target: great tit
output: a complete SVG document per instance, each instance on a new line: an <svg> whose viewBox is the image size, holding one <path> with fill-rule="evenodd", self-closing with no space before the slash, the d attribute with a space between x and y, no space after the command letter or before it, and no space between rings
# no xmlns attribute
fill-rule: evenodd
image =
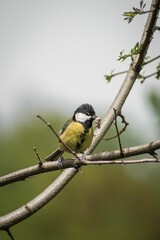
<svg viewBox="0 0 160 240"><path fill-rule="evenodd" d="M72 118L67 121L60 132L60 136L61 141L59 141L59 148L57 149L45 158L46 161L53 161L59 159L61 159L63 153L65 152L69 152L69 151L64 145L64 144L75 153L83 153L86 149L90 147L93 138L94 132L92 126L93 121L97 118L97 117L94 110L92 106L88 104L83 104L77 108L72 117Z"/></svg>

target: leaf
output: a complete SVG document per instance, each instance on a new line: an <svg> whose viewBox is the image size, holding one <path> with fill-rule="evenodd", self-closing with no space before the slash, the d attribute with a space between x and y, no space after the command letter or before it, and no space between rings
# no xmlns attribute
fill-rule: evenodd
<svg viewBox="0 0 160 240"><path fill-rule="evenodd" d="M140 3L140 9L144 8L143 7L143 0L141 0Z"/></svg>

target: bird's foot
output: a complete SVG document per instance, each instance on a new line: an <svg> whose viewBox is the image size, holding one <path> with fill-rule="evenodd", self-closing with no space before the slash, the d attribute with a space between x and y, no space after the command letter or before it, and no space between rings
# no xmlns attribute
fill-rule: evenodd
<svg viewBox="0 0 160 240"><path fill-rule="evenodd" d="M79 154L78 158L80 161L84 161L86 159L86 155L83 151L83 153Z"/></svg>

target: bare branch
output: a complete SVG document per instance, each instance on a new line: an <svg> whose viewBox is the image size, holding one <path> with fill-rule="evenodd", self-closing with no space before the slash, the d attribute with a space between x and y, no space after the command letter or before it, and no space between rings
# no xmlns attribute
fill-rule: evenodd
<svg viewBox="0 0 160 240"><path fill-rule="evenodd" d="M125 119L125 118L122 113L119 113L119 117L121 117L122 121L123 124L124 122L124 126L119 132L119 136L124 132L129 124ZM117 138L117 134L113 136L108 138L104 138L102 139L106 141L111 140Z"/></svg>
<svg viewBox="0 0 160 240"><path fill-rule="evenodd" d="M20 208L4 216L0 217L0 229L3 230L8 229L12 226L30 216L33 214L45 205L59 193L65 186L75 175L79 171L75 168L69 168L64 171L54 182L39 195L34 199ZM90 165L123 164L127 164L148 163L155 162L159 163L160 159L154 159L156 158L151 159L129 160L114 160L112 159L122 158L121 151L117 150L112 152L107 152L100 154L96 154L92 156L86 156L86 160L81 161L81 162L77 160L76 164L83 165ZM124 157L128 157L142 154L146 153L150 153L160 148L160 141L159 141L139 146L123 149L123 153ZM75 164L75 160L65 160L66 165L63 165L63 167L71 167ZM54 166L58 163L52 162L48 163L44 163L43 166L48 165ZM0 178L3 179L3 177Z"/></svg>
<svg viewBox="0 0 160 240"><path fill-rule="evenodd" d="M77 172L77 169L73 168L70 168L61 173L61 175L47 188L44 191L31 201L24 205L18 209L8 214L1 217L0 218L0 230L3 230L8 229L12 226L21 221L27 218L36 212L44 206L58 194L66 185L73 177Z"/></svg>
<svg viewBox="0 0 160 240"><path fill-rule="evenodd" d="M105 152L86 156L86 160L91 162L98 161L111 161L119 159L131 157L143 154L149 154L153 156L153 154L156 150L160 149L160 140L158 141L157 141L145 144L127 148L122 149L123 153L123 157L120 150L111 151L107 151ZM0 177L0 186L5 186L5 185L19 181L22 181L29 177L39 174L43 173L47 173L47 172L59 170L58 162L56 161L52 161L54 162L44 162L43 165L37 165L23 169L14 172ZM87 164L86 163L86 162L81 161L74 159L65 159L63 162L62 169L69 168L76 166L80 167Z"/></svg>
<svg viewBox="0 0 160 240"><path fill-rule="evenodd" d="M51 165L51 162L44 162L41 166L40 164L36 165L23 169L19 170L14 172L0 177L0 186L3 186L8 184L13 183L17 181L22 181L29 177L42 173L57 170L59 170L59 167L57 161L53 161Z"/></svg>
<svg viewBox="0 0 160 240"><path fill-rule="evenodd" d="M33 147L33 149L38 159L39 163L39 165L42 165L43 163L41 159L40 158L38 151L37 152L36 147Z"/></svg>
<svg viewBox="0 0 160 240"><path fill-rule="evenodd" d="M113 160L107 161L94 161L92 162L88 161L84 161L86 165L113 165L118 164L123 165L128 164L126 165L132 164L153 163L160 163L160 158L158 159L153 158L149 159L145 158L147 159L138 159L132 160L134 159L128 160L117 160L111 161Z"/></svg>
<svg viewBox="0 0 160 240"><path fill-rule="evenodd" d="M144 62L143 65L143 66L149 64L154 61L160 58L160 55L157 56L149 60Z"/></svg>
<svg viewBox="0 0 160 240"><path fill-rule="evenodd" d="M155 30L160 31L160 26L156 26L155 29Z"/></svg>
<svg viewBox="0 0 160 240"><path fill-rule="evenodd" d="M6 231L11 240L14 240L14 238L10 230L8 229L4 230Z"/></svg>
<svg viewBox="0 0 160 240"><path fill-rule="evenodd" d="M97 129L95 134L96 136L93 140L91 147L85 153L89 154L93 151L104 136L112 124L114 120L114 113L113 109L115 108L117 111L121 111L122 107L124 104L132 88L141 69L148 49L150 43L153 37L154 28L156 25L157 20L159 11L160 0L153 0L151 6L151 11L148 15L147 21L145 25L144 31L141 39L140 44L142 47L140 54L135 56L134 60L129 69L125 79L118 93L108 111L106 115L102 121L100 129Z"/></svg>
<svg viewBox="0 0 160 240"><path fill-rule="evenodd" d="M114 124L116 129L118 141L121 154L123 157L123 151L120 137L120 133L118 128L117 119L118 113L117 115L117 110L115 109L113 109L115 114L115 124Z"/></svg>
<svg viewBox="0 0 160 240"><path fill-rule="evenodd" d="M113 69L109 75L104 75L104 76L108 82L110 82L112 78L118 75L125 74L129 71L125 70L127 71L116 72L118 73L113 73Z"/></svg>
<svg viewBox="0 0 160 240"><path fill-rule="evenodd" d="M99 153L92 155L86 156L86 160L90 161L107 160L112 160L112 161L120 158L126 158L139 155L144 154L146 153L151 154L155 151L159 149L160 149L160 140L158 141L157 141L145 144L127 148L123 148L123 157L121 155L121 151L119 150L112 151L108 152L104 152L100 154Z"/></svg>
<svg viewBox="0 0 160 240"><path fill-rule="evenodd" d="M153 72L155 73L152 73L148 75L145 76L141 74L138 76L139 77L137 78L142 80L139 82L144 83L145 80L151 77L156 75L157 73L158 72Z"/></svg>

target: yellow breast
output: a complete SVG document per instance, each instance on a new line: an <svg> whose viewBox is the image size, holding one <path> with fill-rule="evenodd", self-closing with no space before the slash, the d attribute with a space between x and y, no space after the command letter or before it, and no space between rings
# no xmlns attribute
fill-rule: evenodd
<svg viewBox="0 0 160 240"><path fill-rule="evenodd" d="M87 131L85 130L84 126L80 123L75 122L71 122L60 137L61 140L73 151L78 152L76 153L84 152L90 145L92 141L93 137L93 130L92 128ZM61 150L66 151L67 151L63 144L61 143L58 144L61 146L59 146Z"/></svg>

